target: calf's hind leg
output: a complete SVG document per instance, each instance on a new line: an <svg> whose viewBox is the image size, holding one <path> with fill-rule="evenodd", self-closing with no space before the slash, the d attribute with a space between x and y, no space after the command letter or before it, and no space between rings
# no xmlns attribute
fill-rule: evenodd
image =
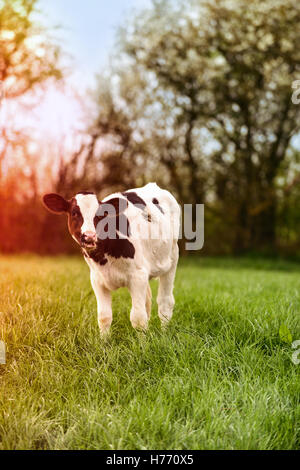
<svg viewBox="0 0 300 470"><path fill-rule="evenodd" d="M149 283L148 282L146 297L146 308L148 319L149 320L150 320L151 312L152 297L152 293L151 288Z"/></svg>
<svg viewBox="0 0 300 470"><path fill-rule="evenodd" d="M157 299L158 307L158 314L161 321L162 326L166 326L172 316L175 302L173 294L174 281L175 277L178 259L179 256L177 243L175 244L172 261L172 266L170 270L166 273L160 276L159 281L159 286Z"/></svg>

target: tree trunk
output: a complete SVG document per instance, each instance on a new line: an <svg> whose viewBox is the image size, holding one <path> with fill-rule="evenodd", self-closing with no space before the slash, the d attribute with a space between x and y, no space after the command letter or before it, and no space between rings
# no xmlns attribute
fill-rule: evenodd
<svg viewBox="0 0 300 470"><path fill-rule="evenodd" d="M272 197L269 202L266 206L257 216L253 217L251 221L252 227L252 239L251 241L252 249L259 251L263 250L266 251L274 252L276 243L276 201L275 197Z"/></svg>
<svg viewBox="0 0 300 470"><path fill-rule="evenodd" d="M265 251L274 252L276 244L277 202L276 197L273 191L272 191L268 198L265 191L261 196L261 202L254 207L247 199L241 202L238 208L236 222L236 231L234 241L234 250L235 254L241 254L248 251Z"/></svg>
<svg viewBox="0 0 300 470"><path fill-rule="evenodd" d="M246 202L242 201L238 208L237 212L237 216L235 229L234 244L234 252L236 255L240 255L249 249L248 241L249 237L248 232L248 208Z"/></svg>

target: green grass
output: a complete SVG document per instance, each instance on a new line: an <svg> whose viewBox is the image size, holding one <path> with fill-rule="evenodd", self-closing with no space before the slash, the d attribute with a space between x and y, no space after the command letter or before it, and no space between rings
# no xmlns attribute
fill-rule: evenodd
<svg viewBox="0 0 300 470"><path fill-rule="evenodd" d="M88 268L81 258L44 258L25 257L0 257L0 338L7 344L7 365L0 365L0 449L298 449L300 442L300 365L292 364L292 346L279 337L279 328L283 323L290 331L294 340L300 339L300 264L281 261L215 259L183 260L178 269L175 288L176 306L170 326L166 331L161 331L158 320L156 302L153 306L149 332L145 334L134 331L129 322L130 298L126 290L118 290L113 297L114 318L111 337L103 342L99 336L96 314L96 302L90 286ZM155 295L158 287L153 281L152 290Z"/></svg>

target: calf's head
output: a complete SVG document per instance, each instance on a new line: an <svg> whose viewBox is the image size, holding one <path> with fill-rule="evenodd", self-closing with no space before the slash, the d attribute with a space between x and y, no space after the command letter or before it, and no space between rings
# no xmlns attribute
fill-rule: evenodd
<svg viewBox="0 0 300 470"><path fill-rule="evenodd" d="M87 250L96 248L97 238L95 224L96 213L99 206L99 202L95 194L86 192L76 194L76 196L69 200L64 199L62 196L53 193L44 195L43 200L44 204L50 212L58 214L67 214L68 218L68 224L69 230L72 236L81 247Z"/></svg>

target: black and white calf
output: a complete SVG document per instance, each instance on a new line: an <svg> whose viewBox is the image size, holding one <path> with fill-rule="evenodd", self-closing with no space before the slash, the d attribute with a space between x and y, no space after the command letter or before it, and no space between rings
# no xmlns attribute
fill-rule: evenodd
<svg viewBox="0 0 300 470"><path fill-rule="evenodd" d="M167 191L160 188L154 183L150 183L143 187L110 195L100 202L94 193L85 192L79 193L70 200L65 200L62 196L55 194L46 194L43 199L45 205L52 213L67 213L69 230L72 236L82 248L84 257L90 269L90 279L97 300L98 320L101 332L105 333L109 330L112 320L111 297L110 292L121 287L128 287L132 298L132 306L130 317L133 327L146 330L151 310L151 290L149 284L151 278L159 278L158 303L158 311L162 324L166 324L171 318L174 306L173 287L178 258L178 242L180 219L180 208L174 197Z"/></svg>

